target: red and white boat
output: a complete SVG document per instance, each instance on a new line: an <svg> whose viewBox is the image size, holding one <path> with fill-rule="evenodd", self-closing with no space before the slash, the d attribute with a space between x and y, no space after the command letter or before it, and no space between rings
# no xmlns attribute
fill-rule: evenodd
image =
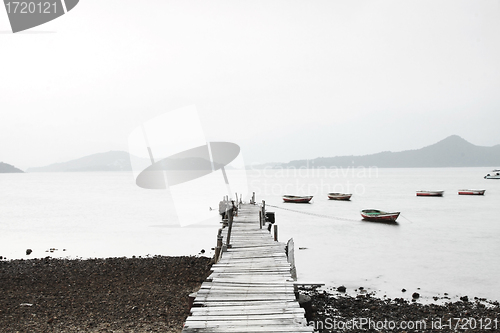
<svg viewBox="0 0 500 333"><path fill-rule="evenodd" d="M484 195L485 191L484 189L461 189L463 190L458 190L458 194L461 195Z"/></svg>
<svg viewBox="0 0 500 333"><path fill-rule="evenodd" d="M284 202L299 203L309 203L313 196L303 196L287 195L283 195L283 198Z"/></svg>
<svg viewBox="0 0 500 333"><path fill-rule="evenodd" d="M352 194L340 193L328 193L328 198L331 200L342 200L346 201L351 199Z"/></svg>
<svg viewBox="0 0 500 333"><path fill-rule="evenodd" d="M400 214L400 212L386 212L378 210L372 209L368 209L366 210L362 210L360 215L364 218L362 219L369 221L378 222L395 223Z"/></svg>
<svg viewBox="0 0 500 333"><path fill-rule="evenodd" d="M434 191L420 190L422 191L417 191L416 194L418 196L429 196L442 197L444 192L445 191Z"/></svg>

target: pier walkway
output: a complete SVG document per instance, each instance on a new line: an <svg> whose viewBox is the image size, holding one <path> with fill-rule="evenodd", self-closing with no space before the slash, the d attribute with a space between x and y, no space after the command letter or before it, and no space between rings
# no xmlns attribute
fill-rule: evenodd
<svg viewBox="0 0 500 333"><path fill-rule="evenodd" d="M274 241L267 229L260 229L258 206L246 204L242 205L234 219L230 236L231 247L224 252L220 261L212 266L213 272L202 285L196 296L190 315L187 319L182 332L188 333L195 332L231 332L235 333L268 332L313 332L313 326L306 326L305 313L296 300L293 281L291 277L290 268L285 252L285 244ZM228 228L226 227L223 232L225 243Z"/></svg>

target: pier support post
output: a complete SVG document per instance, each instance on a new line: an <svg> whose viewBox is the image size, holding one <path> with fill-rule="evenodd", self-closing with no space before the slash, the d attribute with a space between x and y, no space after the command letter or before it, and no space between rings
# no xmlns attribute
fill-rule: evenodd
<svg viewBox="0 0 500 333"><path fill-rule="evenodd" d="M220 229L218 230L217 241L217 245L215 249L215 256L214 260L216 264L220 259L222 250L223 241L222 230L222 229Z"/></svg>
<svg viewBox="0 0 500 333"><path fill-rule="evenodd" d="M226 244L227 248L231 248L230 240L231 236L232 227L233 223L233 209L231 208L228 212L228 225L227 240Z"/></svg>
<svg viewBox="0 0 500 333"><path fill-rule="evenodd" d="M262 219L262 223L264 226L266 221L265 208L265 202L263 199L262 201L261 214Z"/></svg>
<svg viewBox="0 0 500 333"><path fill-rule="evenodd" d="M294 281L297 281L297 272L295 264L294 253L294 243L293 238L292 238L288 240L286 247L287 262L290 263L291 268L290 269L291 276Z"/></svg>

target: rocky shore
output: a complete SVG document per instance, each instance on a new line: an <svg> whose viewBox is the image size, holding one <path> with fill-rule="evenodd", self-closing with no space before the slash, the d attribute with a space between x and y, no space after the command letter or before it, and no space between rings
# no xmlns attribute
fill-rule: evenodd
<svg viewBox="0 0 500 333"><path fill-rule="evenodd" d="M189 294L198 290L201 284L210 273L210 259L205 257L170 257L157 256L144 258L117 258L80 260L58 259L40 259L0 261L0 329L1 333L72 332L180 332L189 313Z"/></svg>
<svg viewBox="0 0 500 333"><path fill-rule="evenodd" d="M211 259L204 257L171 257L156 256L143 258L116 258L80 260L60 259L0 260L0 332L5 333L25 333L52 332L56 333L89 332L143 333L148 332L180 332L189 313L189 294L198 290L201 284L210 273ZM303 289L298 292L311 298L308 304L307 321L316 327L319 332L500 332L500 304L482 299L471 299L464 297L459 301L447 303L443 305L418 303L418 298L413 302L402 299L377 298L359 287L359 295L350 296L336 289Z"/></svg>
<svg viewBox="0 0 500 333"><path fill-rule="evenodd" d="M460 301L446 303L442 305L432 304L422 304L418 302L418 294L414 294L414 298L411 302L401 298L390 299L386 298L377 298L361 289L357 296L351 296L332 290L302 289L300 293L311 297L310 310L308 314L308 323L315 326L318 332L421 332L500 332L500 304L496 301L488 301L484 299L471 299L463 296Z"/></svg>

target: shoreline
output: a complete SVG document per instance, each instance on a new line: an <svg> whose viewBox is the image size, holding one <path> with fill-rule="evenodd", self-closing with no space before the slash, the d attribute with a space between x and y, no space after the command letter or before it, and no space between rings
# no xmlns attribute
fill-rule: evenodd
<svg viewBox="0 0 500 333"><path fill-rule="evenodd" d="M353 284L343 284L339 286L339 284L326 284L318 290L325 291L330 294L333 294L337 296L342 296L355 297L368 294L373 298L384 299L402 299L408 302L417 302L421 304L426 304L443 305L450 302L460 301L462 298L482 301L486 303L496 303L500 302L500 299L486 297L482 297L469 293L436 292L431 292L421 288L417 288L409 289L403 288L397 291L384 291L370 285L366 287L353 287ZM418 298L412 297L414 293L418 294Z"/></svg>
<svg viewBox="0 0 500 333"><path fill-rule="evenodd" d="M197 291L211 272L211 258L190 256L153 256L153 257L86 259L68 259L56 258L0 260L0 326L5 333L70 332L115 332L119 333L134 332L140 333L155 332L180 333L190 310L189 294ZM382 298L359 287L356 296L331 288L299 288L299 294L310 296L311 302L306 309L307 321L322 333L329 332L389 331L400 332L455 332L447 324L461 324L471 332L500 331L500 305L498 301L464 298L458 301L449 301L444 304L422 303L418 299L414 302L401 298ZM425 322L426 327L415 330L373 326L390 324L399 325L403 322L415 324ZM482 330L471 329L473 323L484 325ZM359 327L364 320L368 327ZM329 327L335 324L345 327ZM345 325L356 325L351 328Z"/></svg>
<svg viewBox="0 0 500 333"><path fill-rule="evenodd" d="M500 332L500 302L478 298L470 299L465 296L458 301L450 301L443 304L425 303L418 302L418 296L411 301L401 298L380 298L362 289L358 295L352 296L341 292L304 288L300 288L299 293L310 297L311 302L306 308L306 315L308 324L314 326L319 333L334 332L357 332L361 331L376 332L455 332L459 331L478 332Z"/></svg>

